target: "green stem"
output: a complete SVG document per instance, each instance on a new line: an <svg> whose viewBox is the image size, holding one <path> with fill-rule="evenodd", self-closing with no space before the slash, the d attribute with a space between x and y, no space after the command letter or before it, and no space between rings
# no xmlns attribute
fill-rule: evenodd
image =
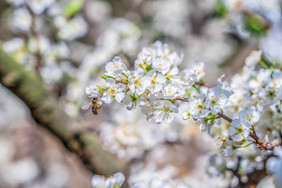
<svg viewBox="0 0 282 188"><path fill-rule="evenodd" d="M249 143L249 144L242 146L234 146L233 144L233 148L237 148L235 149L240 148L244 148L249 146L253 144L254 143Z"/></svg>
<svg viewBox="0 0 282 188"><path fill-rule="evenodd" d="M122 73L127 79L128 77L123 71Z"/></svg>
<svg viewBox="0 0 282 188"><path fill-rule="evenodd" d="M260 60L259 63L261 64L263 68L268 69L272 69L262 60Z"/></svg>
<svg viewBox="0 0 282 188"><path fill-rule="evenodd" d="M143 68L145 72L146 75L148 75L146 68Z"/></svg>
<svg viewBox="0 0 282 188"><path fill-rule="evenodd" d="M194 87L198 93L200 93L199 89L194 85L192 85L193 89Z"/></svg>

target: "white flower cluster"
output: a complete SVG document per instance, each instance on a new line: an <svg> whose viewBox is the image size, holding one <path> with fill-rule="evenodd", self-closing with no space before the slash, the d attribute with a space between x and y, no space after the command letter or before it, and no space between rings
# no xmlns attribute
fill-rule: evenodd
<svg viewBox="0 0 282 188"><path fill-rule="evenodd" d="M125 179L124 175L120 172L119 172L115 174L114 175L107 178L97 175L94 176L91 181L94 188L120 188L122 185ZM146 188L150 187L155 188L185 188L186 186L176 181L170 180L163 180L157 177L153 177L148 183L145 181L139 181L129 186L132 188Z"/></svg>
<svg viewBox="0 0 282 188"><path fill-rule="evenodd" d="M243 110L239 112L239 117L238 119L234 119L231 123L231 125L229 129L229 134L231 137L233 141L241 141L249 136L250 132L250 127L257 123L260 117L260 112L256 110L256 108L252 106L245 110L247 111Z"/></svg>
<svg viewBox="0 0 282 188"><path fill-rule="evenodd" d="M18 35L22 38L14 38L3 43L3 49L15 57L17 61L25 64L28 70L41 69L35 71L38 71L46 83L53 84L60 82L64 78L70 78L74 77L74 67L72 64L73 59L69 57L70 54L68 45L65 41L71 41L85 35L87 31L87 25L83 17L78 12L81 8L83 4L83 1L72 1L68 2L49 0L5 0L12 5L13 9L11 18L12 28L16 35Z"/></svg>
<svg viewBox="0 0 282 188"><path fill-rule="evenodd" d="M193 118L200 119L217 114L227 103L229 98L233 93L227 83L223 82L219 79L219 86L207 90L206 94L200 92L194 83L200 82L203 74L201 68L203 68L202 63L198 61L198 65L181 70L178 67L183 60L183 56L171 51L167 44L156 41L153 46L143 48L135 62L135 69L132 71L128 70L126 66L120 57L115 57L111 62L107 63L105 68L107 72L103 77L106 81L106 87L102 88L99 86L90 86L85 90L89 97L99 98L106 103L110 103L114 100L125 105L128 109L132 109L138 104L141 108L143 113L147 115L147 120L152 120L158 123L165 122L170 123L174 118L174 114L178 112L179 100L189 102L190 106L190 113ZM201 67L199 69L193 67Z"/></svg>
<svg viewBox="0 0 282 188"><path fill-rule="evenodd" d="M282 62L282 56L280 52L281 46L281 26L280 28L281 20L281 11L279 7L281 6L281 0L276 0L268 1L262 0L258 1L248 0L243 1L239 0L221 0L216 2L221 2L225 10L228 18L228 22L232 25L230 28L231 30L242 38L246 38L252 36L256 37L260 41L259 44L264 53L265 57L274 62Z"/></svg>
<svg viewBox="0 0 282 188"><path fill-rule="evenodd" d="M131 111L129 113L126 109L122 109L112 115L112 119L105 123L101 124L100 136L103 142L105 149L115 154L119 157L125 160L141 157L144 152L152 149L158 144L162 143L164 139L162 138L164 137L158 127L154 126L148 126L146 120L137 117L141 115L139 113L135 113ZM120 109L120 106L116 107Z"/></svg>
<svg viewBox="0 0 282 188"><path fill-rule="evenodd" d="M160 152L160 146L167 142L173 143L174 142L188 141L191 139L190 134L194 134L186 129L190 128L197 131L197 127L191 126L190 122L183 121L181 117L176 116L176 119L174 119L173 124L167 124L163 123L162 126L157 126L152 122L147 122L145 118L140 118L140 112L136 110L132 111L129 111L125 108L121 108L120 104L115 103L111 105L111 109L116 113L112 113L110 117L97 128L100 137L103 143L103 147L108 151L114 154L123 160L127 160L138 159L146 153L146 151L151 151L155 149L153 148L158 148L158 152Z"/></svg>
<svg viewBox="0 0 282 188"><path fill-rule="evenodd" d="M212 125L221 124L220 117L228 120L231 124L227 126L224 134L218 138L218 144L223 150L226 156L232 155L234 148L247 142L250 135L259 122L260 116L270 109L281 111L281 88L282 78L280 70L261 69L257 72L256 67L261 58L261 52L253 52L246 60L246 64L240 77L236 75L232 80L232 84L222 81L223 77L219 78L217 86L211 88L205 85L205 83L202 79L204 74L202 62L198 62L190 67L180 70L179 66L182 61L183 57L175 52L172 52L167 45L157 41L154 45L142 49L135 61L135 69L132 71L128 70L125 64L120 57L116 57L110 62L106 64L106 71L105 76L101 76L106 80L106 87L94 86L90 86L85 90L89 97L108 103L115 101L124 105L130 110L139 105L143 113L147 115L147 120L159 123L165 122L169 123L174 119L175 113L178 113L181 102L187 102L187 108L182 116L184 120L190 117L200 122L200 131L208 130L210 134ZM223 109L231 113L239 114L237 119L233 114L232 119L223 114ZM275 127L270 130L280 129L279 118L276 119ZM220 128L224 131L224 127Z"/></svg>
<svg viewBox="0 0 282 188"><path fill-rule="evenodd" d="M121 173L119 172L115 174L114 175L107 178L97 175L94 176L91 181L93 187L96 188L120 188L122 185L125 179L124 175Z"/></svg>
<svg viewBox="0 0 282 188"><path fill-rule="evenodd" d="M25 5L25 1L19 1L5 0L9 3L15 6L16 8L13 15L12 20L13 26L23 31L29 31L32 24L32 16L28 10L29 9L37 16L41 15L46 11L48 16L53 20L54 25L58 31L57 35L62 39L70 41L82 36L87 32L87 26L85 20L81 17L76 15L70 19L72 12L68 12L66 9L71 6L77 6L72 9L78 8L78 9L82 6L82 2L75 5L70 2L64 6L67 8L61 7L59 2L55 2L54 0L27 0ZM44 24L41 22L45 21L40 17L38 17L39 21L35 24Z"/></svg>
<svg viewBox="0 0 282 188"><path fill-rule="evenodd" d="M228 111L229 114L236 114L242 110L247 109L251 106L255 106L252 109L256 108L260 113L262 118L258 123L257 120L259 117L259 112L254 119L257 123L256 128L260 134L265 139L269 141L273 140L277 135L279 138L279 133L281 129L281 125L282 115L281 111L282 87L282 72L278 69L261 69L257 70L256 68L261 60L261 51L253 51L250 55L246 60L246 64L241 73L234 76L231 83L232 88L235 93L234 95L230 97L230 102L224 110ZM254 124L254 122L248 124ZM250 109L246 111L250 111Z"/></svg>
<svg viewBox="0 0 282 188"><path fill-rule="evenodd" d="M157 177L153 177L148 183L144 181L141 181L137 182L130 187L133 188L146 188L150 187L155 188L186 188L186 186L182 184L172 180L164 180L160 179Z"/></svg>
<svg viewBox="0 0 282 188"><path fill-rule="evenodd" d="M210 126L216 123L217 119L217 114L222 111L222 108L226 106L230 97L234 92L231 89L230 85L225 81L223 82L221 77L218 81L218 86L211 88L205 90L207 91L201 92L199 91L190 97L189 104L189 112L183 114L183 118L186 119L191 115L194 119L201 120L200 130L205 132L206 128L210 129L211 127Z"/></svg>

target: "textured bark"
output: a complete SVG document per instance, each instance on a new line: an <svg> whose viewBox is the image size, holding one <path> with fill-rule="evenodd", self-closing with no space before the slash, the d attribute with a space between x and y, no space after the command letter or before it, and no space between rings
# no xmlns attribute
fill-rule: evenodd
<svg viewBox="0 0 282 188"><path fill-rule="evenodd" d="M103 174L108 175L118 171L125 172L125 164L112 155L106 152L102 149L102 145L100 141L94 133L83 132L79 127L81 127L78 122L76 122L66 115L63 110L61 110L55 97L47 91L41 78L34 73L26 70L24 66L18 63L1 49L0 50L0 82L7 88L20 98L29 107L32 116L38 124L44 127L60 139L69 151L73 152L79 156L86 167L94 173Z"/></svg>

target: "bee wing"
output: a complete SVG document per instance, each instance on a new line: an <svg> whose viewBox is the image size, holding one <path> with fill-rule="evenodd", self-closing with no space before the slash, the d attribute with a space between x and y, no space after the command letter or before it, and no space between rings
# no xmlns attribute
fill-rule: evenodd
<svg viewBox="0 0 282 188"><path fill-rule="evenodd" d="M87 105L83 105L81 108L84 110L90 109L88 108L92 105L88 104Z"/></svg>
<svg viewBox="0 0 282 188"><path fill-rule="evenodd" d="M102 105L102 101L100 99L98 102L98 106L101 106Z"/></svg>

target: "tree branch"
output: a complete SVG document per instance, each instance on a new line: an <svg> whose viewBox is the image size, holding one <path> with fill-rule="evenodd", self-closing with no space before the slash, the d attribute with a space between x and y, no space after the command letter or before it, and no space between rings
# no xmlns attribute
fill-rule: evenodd
<svg viewBox="0 0 282 188"><path fill-rule="evenodd" d="M94 133L82 132L79 128L79 124L66 115L59 107L55 97L44 88L44 84L38 76L33 72L28 72L23 65L18 63L1 49L0 50L0 82L22 100L29 107L32 116L36 122L47 129L61 140L68 150L78 155L82 160L86 167L94 173L96 173L108 175L118 171L125 172L125 164L112 155L106 152L102 148L102 144Z"/></svg>

